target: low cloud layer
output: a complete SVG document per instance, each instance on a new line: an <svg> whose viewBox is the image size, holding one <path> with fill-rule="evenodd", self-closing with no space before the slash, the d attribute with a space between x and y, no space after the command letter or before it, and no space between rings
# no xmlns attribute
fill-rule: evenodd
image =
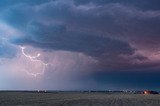
<svg viewBox="0 0 160 106"><path fill-rule="evenodd" d="M5 58L18 59L21 53L20 47L34 48L32 50L27 48L29 54L34 54L38 49L38 53L43 54L38 58L46 62L53 64L54 62L50 60L57 56L59 63L60 63L57 75L61 73L67 73L62 77L67 78L71 77L70 81L76 76L79 83L83 83L82 77L92 83L97 84L96 78L89 76L95 73L103 72L106 73L111 72L115 73L124 71L131 72L137 71L146 72L152 70L156 73L159 68L160 56L159 52L160 48L159 38L160 30L160 9L158 0L149 1L149 0L139 2L138 0L104 0L69 0L36 0L32 1L28 0L15 0L17 1L9 0L2 0L0 3L0 29L0 36L3 40L0 40L0 58ZM46 77L50 77L54 76L54 72L46 71ZM69 63L65 71L60 67L64 65L64 63ZM52 65L46 70L50 70L54 69ZM88 75L84 75L85 71L89 72ZM57 79L51 78L51 82ZM71 60L66 57L70 56ZM72 70L78 70L76 72ZM63 59L60 58L62 55ZM88 80L93 79L95 80Z"/></svg>

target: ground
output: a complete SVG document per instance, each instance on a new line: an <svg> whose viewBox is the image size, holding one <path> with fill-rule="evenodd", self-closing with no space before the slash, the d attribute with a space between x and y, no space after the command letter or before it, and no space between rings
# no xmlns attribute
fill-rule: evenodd
<svg viewBox="0 0 160 106"><path fill-rule="evenodd" d="M124 93L119 94L115 94L97 93L74 93L70 92L56 93L42 93L24 92L0 92L0 106L160 106L160 95L153 95L135 94L122 94Z"/></svg>

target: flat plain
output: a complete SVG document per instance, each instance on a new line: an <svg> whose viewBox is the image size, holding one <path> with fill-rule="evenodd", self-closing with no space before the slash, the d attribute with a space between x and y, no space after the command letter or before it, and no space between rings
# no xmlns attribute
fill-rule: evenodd
<svg viewBox="0 0 160 106"><path fill-rule="evenodd" d="M116 94L96 93L76 93L68 92L70 93L65 92L61 93L43 93L25 92L0 92L0 106L160 106L160 94L156 95L132 94L122 94L124 93Z"/></svg>

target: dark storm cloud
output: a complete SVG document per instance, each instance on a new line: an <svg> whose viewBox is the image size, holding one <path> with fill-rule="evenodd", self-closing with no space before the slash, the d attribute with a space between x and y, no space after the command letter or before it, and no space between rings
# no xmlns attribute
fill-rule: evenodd
<svg viewBox="0 0 160 106"><path fill-rule="evenodd" d="M111 3L119 3L127 5L133 6L137 8L139 8L143 10L159 10L160 9L159 5L160 1L158 0L151 0L153 1L149 0L144 0L146 1L138 0L74 0L74 3L77 5L83 5L89 3L93 3L99 5L105 5Z"/></svg>
<svg viewBox="0 0 160 106"><path fill-rule="evenodd" d="M38 12L39 16L43 18L43 22L46 19L52 21L56 21L61 22L66 24L68 29L71 30L79 30L84 32L89 31L92 33L98 33L98 35L103 34L104 36L111 37L115 37L120 38L124 40L129 40L129 41L138 43L142 47L144 43L149 42L151 42L146 45L150 48L156 46L160 37L158 36L160 32L159 31L160 13L157 9L157 11L147 10L149 11L144 11L135 7L131 7L125 4L119 2L117 3L107 3L100 6L96 5L91 5L87 4L78 6L76 6L70 2L60 2L55 2L47 3L44 5L39 6L36 12ZM152 35L152 40L151 38Z"/></svg>
<svg viewBox="0 0 160 106"><path fill-rule="evenodd" d="M20 44L28 44L46 49L63 50L76 52L80 52L91 56L98 56L104 54L118 55L122 54L126 54L130 55L134 53L134 49L130 47L130 46L128 43L118 40L104 37L95 35L91 33L87 33L74 31L67 31L65 25L59 24L44 25L40 23L30 23L32 24L28 25L28 33L29 31L27 38L23 38L18 40L16 39L15 43Z"/></svg>
<svg viewBox="0 0 160 106"><path fill-rule="evenodd" d="M122 89L154 89L158 87L159 85L160 87L160 84L157 83L160 81L159 76L160 72L159 72L156 70L152 71L154 70L148 70L146 73L146 70L140 72L138 71L133 70L135 71L113 71L107 72L103 71L99 72L96 72L89 76L93 79L99 83L101 83L104 87L105 85L104 89L108 84L111 84L115 86L115 89L117 85L117 89L121 88ZM157 90L159 89L155 89Z"/></svg>
<svg viewBox="0 0 160 106"><path fill-rule="evenodd" d="M0 58L12 58L16 56L17 50L11 45L7 43L4 39L0 39Z"/></svg>
<svg viewBox="0 0 160 106"><path fill-rule="evenodd" d="M36 7L31 6L27 4L25 5L20 5L13 7L5 12L3 15L4 19L13 25L17 26L20 28L24 28L24 30L26 25L31 21L37 20L45 22L57 21L66 24L68 29L72 30L91 31L92 31L92 33L96 32L101 33L97 35L99 35L102 33L110 37L115 36L119 38L121 38L125 40L126 38L136 40L138 39L140 42L144 42L149 40L156 43L155 39L150 40L150 36L155 36L157 40L159 33L159 29L158 31L159 25L160 15L159 11L143 11L139 9L136 9L136 7L131 7L122 3L121 1L114 3L116 2L104 1L99 1L100 2L107 2L100 6L97 6L98 2L97 0L94 5L88 5L86 4L81 6L76 6L70 1L68 2L64 0L58 0L56 1L50 2L36 6ZM132 1L128 2L129 3ZM22 7L27 7L25 8ZM153 28L150 27L155 27Z"/></svg>
<svg viewBox="0 0 160 106"><path fill-rule="evenodd" d="M136 1L130 0L132 1L108 0L98 0L100 1L92 0L80 1L76 0L72 1L62 0L54 0L56 1L37 2L37 1L30 4L32 2L26 1L22 2L5 9L2 13L2 19L9 24L17 28L23 32L25 36L15 39L14 37L13 41L14 43L24 45L30 45L42 48L57 50L61 50L77 52L81 52L88 55L98 57L98 59L104 66L109 64L111 66L116 64L119 65L120 63L125 67L130 64L134 61L144 61L148 59L142 54L137 57L134 53L138 50L143 48L148 50L153 49L156 51L160 44L159 42L160 38L159 36L160 18L160 13L157 7L157 1L151 1L147 0L140 3L136 0ZM127 59L119 55L126 55ZM150 4L154 5L152 8ZM134 48L130 46L133 44Z"/></svg>
<svg viewBox="0 0 160 106"><path fill-rule="evenodd" d="M29 0L22 0L24 1L20 0L1 0L0 3L0 8L3 9L7 8L11 6L23 3L26 3L32 5L42 4L43 3L51 1L49 0L31 0L33 1Z"/></svg>
<svg viewBox="0 0 160 106"><path fill-rule="evenodd" d="M160 81L158 72L160 64L159 59L155 60L159 55L155 56L154 54L159 52L160 40L160 10L160 0L0 0L0 20L12 28L22 32L17 34L23 34L21 35L17 35L9 36L9 43L13 43L17 45L27 45L43 49L52 53L51 51L62 51L63 53L58 56L62 58L55 60L60 68L57 74L49 70L46 73L44 84L51 86L53 89L53 82L61 85L59 89L65 87L68 89L70 86L81 89L89 87L90 88L105 89L111 87L124 88L122 87L131 88L150 88L156 89ZM0 44L0 56L9 58L15 56L16 52L10 44ZM79 53L84 55L84 61L80 62ZM66 69L65 65L68 67L72 64L76 68ZM88 59L97 60L93 63L89 64ZM72 82L73 80L74 84L66 85L66 82ZM53 55L47 55L47 57L52 59ZM71 56L65 55L66 50ZM58 64L60 60L64 64ZM73 56L73 52L78 55ZM87 64L83 68L83 64ZM71 58L67 60L66 57Z"/></svg>

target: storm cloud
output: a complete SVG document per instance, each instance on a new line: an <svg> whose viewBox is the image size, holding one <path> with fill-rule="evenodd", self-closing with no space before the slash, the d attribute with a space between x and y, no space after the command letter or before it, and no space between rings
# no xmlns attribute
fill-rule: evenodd
<svg viewBox="0 0 160 106"><path fill-rule="evenodd" d="M148 72L152 71L156 73L159 68L160 56L159 39L160 41L160 8L158 0L147 0L139 2L139 0L68 0L33 0L35 1L27 0L0 0L0 22L6 23L1 25L0 37L7 39L8 42L0 41L0 57L13 59L14 56L18 61L21 52L18 48L22 46L33 52L26 52L29 54L34 54L34 50L29 48L33 48L43 55L37 59L41 59L44 61L59 64L57 60L63 64L56 65L60 67L66 63L68 63L67 68L62 72L62 68L55 68L58 76L60 73L67 73L62 77L72 78L79 83L82 83L84 79L91 81L88 79L94 79L93 82L96 86L99 83L97 78L101 77L103 73L106 77L108 72L120 76L120 72L124 73L127 72L124 76L128 76L128 73L133 73L137 75L137 70L142 73L146 72L149 76ZM53 76L57 76L49 71L45 73L46 77L50 76L50 83L54 80ZM100 79L103 84L108 83L106 80ZM142 83L148 81L148 79L143 78ZM55 69L51 66L46 70L51 70ZM81 74L86 72L87 69L88 75ZM132 82L136 83L136 81L130 80ZM128 85L129 81L124 84ZM125 82L123 78L121 82ZM53 61L56 56L55 62ZM59 58L63 56L63 59ZM67 58L69 56L71 60ZM96 72L97 76L94 76ZM147 85L152 85L151 83ZM4 29L4 25L6 25Z"/></svg>

